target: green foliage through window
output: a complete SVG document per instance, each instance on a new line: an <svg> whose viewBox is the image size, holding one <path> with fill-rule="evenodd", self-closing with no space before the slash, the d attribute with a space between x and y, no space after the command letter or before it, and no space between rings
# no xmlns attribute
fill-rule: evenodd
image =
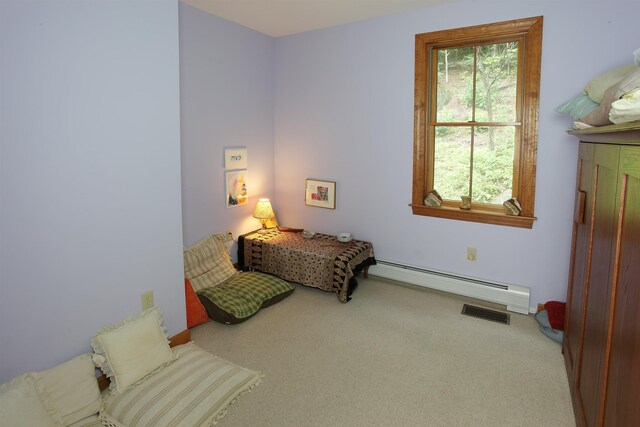
<svg viewBox="0 0 640 427"><path fill-rule="evenodd" d="M434 163L434 186L445 199L459 201L461 196L471 194L473 203L483 203L500 204L512 196L513 169L515 142L515 124L507 126L476 126L473 122L490 122L514 123L516 118L516 93L518 73L518 52L519 46L517 42L498 43L438 50L437 77L437 124L435 128ZM448 127L447 123L458 123ZM460 124L469 123L466 127Z"/></svg>

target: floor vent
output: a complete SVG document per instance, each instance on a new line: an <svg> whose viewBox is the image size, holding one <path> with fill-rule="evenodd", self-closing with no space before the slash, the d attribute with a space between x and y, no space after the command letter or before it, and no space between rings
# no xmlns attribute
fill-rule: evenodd
<svg viewBox="0 0 640 427"><path fill-rule="evenodd" d="M475 306L464 304L462 310L462 314L474 317L496 322L504 324L509 325L510 321L510 316L509 314L487 309Z"/></svg>

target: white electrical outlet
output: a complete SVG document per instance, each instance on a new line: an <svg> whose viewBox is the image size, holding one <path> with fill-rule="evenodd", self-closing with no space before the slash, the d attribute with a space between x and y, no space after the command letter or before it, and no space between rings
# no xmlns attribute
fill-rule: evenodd
<svg viewBox="0 0 640 427"><path fill-rule="evenodd" d="M470 261L476 261L477 251L478 250L474 247L468 247L467 250L467 260Z"/></svg>
<svg viewBox="0 0 640 427"><path fill-rule="evenodd" d="M232 241L233 241L233 235L231 230L228 230L226 236L226 240L227 242Z"/></svg>
<svg viewBox="0 0 640 427"><path fill-rule="evenodd" d="M141 298L142 308L144 310L148 309L154 306L154 298L153 291L151 290L142 294Z"/></svg>

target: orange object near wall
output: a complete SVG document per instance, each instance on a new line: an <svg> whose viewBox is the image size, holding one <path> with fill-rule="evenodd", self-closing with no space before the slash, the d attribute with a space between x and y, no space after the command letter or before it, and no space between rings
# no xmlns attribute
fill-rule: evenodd
<svg viewBox="0 0 640 427"><path fill-rule="evenodd" d="M189 280L185 277L185 297L186 305L187 325L188 329L194 327L200 324L208 322L209 318L204 307L198 298L193 289Z"/></svg>

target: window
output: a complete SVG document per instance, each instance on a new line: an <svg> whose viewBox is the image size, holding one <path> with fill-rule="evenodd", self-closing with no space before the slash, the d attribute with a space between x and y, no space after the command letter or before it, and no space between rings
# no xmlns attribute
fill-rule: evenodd
<svg viewBox="0 0 640 427"><path fill-rule="evenodd" d="M543 17L524 19L416 35L415 74L414 157L412 207L413 214L527 228L531 228L534 220L534 207L542 27ZM501 203L513 197L517 199L523 209L519 216L507 215ZM437 207L426 206L423 199L434 189L443 197L443 203ZM471 210L460 210L461 196L471 196Z"/></svg>

